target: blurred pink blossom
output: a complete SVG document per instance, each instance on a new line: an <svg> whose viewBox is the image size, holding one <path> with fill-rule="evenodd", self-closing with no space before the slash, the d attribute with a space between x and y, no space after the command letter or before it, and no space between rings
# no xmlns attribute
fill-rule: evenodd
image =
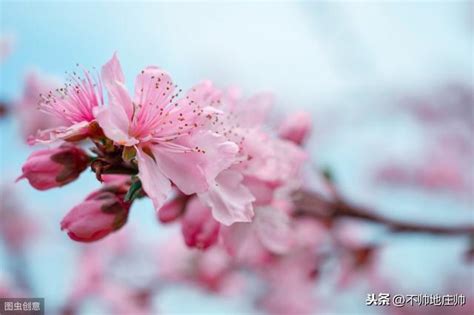
<svg viewBox="0 0 474 315"><path fill-rule="evenodd" d="M457 83L449 83L428 92L409 97L401 102L401 107L420 122L420 127L428 140L425 144L419 156L412 157L410 161L388 161L376 168L375 181L391 184L414 186L434 191L444 190L470 196L474 185L472 166L474 155L472 134L474 127L472 116L474 92L469 84Z"/></svg>
<svg viewBox="0 0 474 315"><path fill-rule="evenodd" d="M12 188L5 185L0 186L0 212L2 217L0 221L0 236L4 241L6 246L15 252L19 252L23 250L29 241L37 238L40 230L39 222L27 213L22 204L16 192Z"/></svg>
<svg viewBox="0 0 474 315"><path fill-rule="evenodd" d="M309 136L311 132L312 122L310 114L306 112L300 111L302 112L296 112L290 115L283 120L280 125L278 131L279 136L283 139L288 140L298 145L302 145Z"/></svg>
<svg viewBox="0 0 474 315"><path fill-rule="evenodd" d="M46 95L50 91L57 89L60 85L59 81L55 78L40 73L35 71L31 71L26 75L24 83L23 94L14 104L18 118L20 122L20 126L23 136L26 140L31 136L35 134L40 130L57 127L62 125L66 122L59 117L46 114L38 109L39 103L41 99L40 94Z"/></svg>
<svg viewBox="0 0 474 315"><path fill-rule="evenodd" d="M17 298L26 297L26 292L16 287L15 282L10 280L12 279L6 277L6 276L0 274L0 297L5 298L13 298L11 299Z"/></svg>
<svg viewBox="0 0 474 315"><path fill-rule="evenodd" d="M12 52L14 47L14 43L15 41L13 36L11 35L0 35L0 63L1 63L6 59L7 59Z"/></svg>
<svg viewBox="0 0 474 315"><path fill-rule="evenodd" d="M292 233L290 223L290 219L287 213L276 207L268 206L264 207L258 207L254 210L256 214L254 220L250 223L236 223L229 227L223 228L223 240L226 247L233 256L242 259L256 254L256 248L260 248L275 254L286 254L292 244ZM262 253L262 258L266 256Z"/></svg>
<svg viewBox="0 0 474 315"><path fill-rule="evenodd" d="M259 305L270 314L312 314L317 306L314 290L315 286L315 278L318 273L318 260L315 254L315 248L299 247L296 245L289 254L283 256L275 257L266 264L261 270L262 275L267 283L267 289L263 296L259 299Z"/></svg>
<svg viewBox="0 0 474 315"><path fill-rule="evenodd" d="M63 314L73 314L80 313L83 305L85 305L89 299L93 299L97 301L110 312L114 314L149 314L153 313L151 302L152 292L152 288L136 288L118 277L111 272L115 265L125 256L135 249L142 249L142 245L134 241L131 233L119 233L111 237L84 247L80 254L79 259L76 261L77 271L74 282L63 309ZM126 267L131 268L135 267L133 262Z"/></svg>
<svg viewBox="0 0 474 315"><path fill-rule="evenodd" d="M220 227L220 223L213 219L211 209L201 203L197 197L192 197L188 202L181 223L181 229L186 244L190 247L195 247L201 249L206 249L216 243L218 239Z"/></svg>
<svg viewBox="0 0 474 315"><path fill-rule="evenodd" d="M470 167L463 164L464 162L457 158L452 156L450 157L445 154L431 154L426 157L423 163L393 162L388 163L380 167L376 172L375 179L378 181L390 184L416 186L424 188L428 190L446 190L456 192L466 193L472 189L472 175L465 171Z"/></svg>
<svg viewBox="0 0 474 315"><path fill-rule="evenodd" d="M187 248L179 238L173 237L162 244L157 253L157 258L159 262L159 275L163 280L193 284L201 288L209 291L226 295L232 295L241 292L245 284L245 280L234 263L232 259L222 247L212 247L205 251L194 251Z"/></svg>

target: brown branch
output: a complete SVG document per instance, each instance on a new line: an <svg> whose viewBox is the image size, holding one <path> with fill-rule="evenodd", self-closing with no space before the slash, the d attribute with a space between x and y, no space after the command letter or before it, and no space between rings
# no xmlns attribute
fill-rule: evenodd
<svg viewBox="0 0 474 315"><path fill-rule="evenodd" d="M450 226L444 226L429 224L413 223L394 219L386 217L368 209L350 204L340 198L336 200L331 200L318 193L301 190L293 194L294 202L297 210L294 213L295 216L305 216L314 217L321 220L327 220L331 221L338 218L343 217L358 219L376 223L384 226L393 232L404 232L423 233L441 235L465 235L474 234L474 226L470 225Z"/></svg>
<svg viewBox="0 0 474 315"><path fill-rule="evenodd" d="M445 235L474 235L474 226L470 225L456 226L443 226L408 222L389 218L368 209L350 204L342 198L329 176L325 176L325 182L331 198L326 197L318 193L302 190L298 191L293 194L293 200L297 210L294 213L295 216L308 216L331 222L336 218L345 217L363 220L383 225L393 232L410 232ZM102 158L98 158L90 165L100 181L101 174L126 174L133 175L137 174L137 169L131 165L126 164L120 159L108 161Z"/></svg>
<svg viewBox="0 0 474 315"><path fill-rule="evenodd" d="M128 165L122 161L109 161L103 158L98 158L91 162L91 167L92 171L96 174L97 179L102 183L102 175L105 174L131 175L135 175L138 174L138 169L130 165Z"/></svg>

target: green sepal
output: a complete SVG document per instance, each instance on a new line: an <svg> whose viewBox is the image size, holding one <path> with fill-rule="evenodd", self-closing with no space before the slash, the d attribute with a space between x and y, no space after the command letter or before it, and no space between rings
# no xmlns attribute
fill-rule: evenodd
<svg viewBox="0 0 474 315"><path fill-rule="evenodd" d="M129 162L136 157L136 153L137 153L135 148L133 147L124 147L122 154L122 159L127 162Z"/></svg>
<svg viewBox="0 0 474 315"><path fill-rule="evenodd" d="M132 179L132 183L127 193L124 198L125 203L126 202L130 202L140 196L142 189L142 184L138 177L133 177Z"/></svg>
<svg viewBox="0 0 474 315"><path fill-rule="evenodd" d="M335 181L334 174L331 168L326 166L321 169L321 172L323 176L328 182L333 183Z"/></svg>

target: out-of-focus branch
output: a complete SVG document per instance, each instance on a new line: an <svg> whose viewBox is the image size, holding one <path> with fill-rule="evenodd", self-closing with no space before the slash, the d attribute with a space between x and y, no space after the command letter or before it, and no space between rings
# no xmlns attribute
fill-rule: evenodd
<svg viewBox="0 0 474 315"><path fill-rule="evenodd" d="M474 226L470 225L449 226L415 223L389 218L368 209L351 204L338 197L333 200L318 193L302 190L294 193L293 198L296 210L294 213L295 216L302 216L313 217L325 221L330 221L343 217L363 220L383 225L393 232L404 232L423 233L441 235L465 235L474 234Z"/></svg>
<svg viewBox="0 0 474 315"><path fill-rule="evenodd" d="M9 112L9 110L8 106L5 102L1 101L0 102L0 118L2 118L6 116Z"/></svg>
<svg viewBox="0 0 474 315"><path fill-rule="evenodd" d="M413 223L389 218L363 207L354 205L344 200L333 183L332 176L328 174L323 174L328 190L332 197L328 198L316 192L312 192L305 190L299 190L293 194L293 200L296 209L294 216L307 216L326 221L331 221L335 219L343 217L363 220L383 225L393 232L408 232L447 235L467 235L474 234L474 226L467 225L457 226L445 226L430 224ZM101 158L93 162L92 168L99 177L102 174L137 174L137 169L129 165L125 165L122 161L116 162L108 162L106 166L101 165Z"/></svg>

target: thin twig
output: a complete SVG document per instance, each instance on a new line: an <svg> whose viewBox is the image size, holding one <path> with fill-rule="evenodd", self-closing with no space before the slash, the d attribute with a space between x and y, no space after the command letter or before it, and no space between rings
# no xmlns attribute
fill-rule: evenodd
<svg viewBox="0 0 474 315"><path fill-rule="evenodd" d="M363 220L383 225L393 232L404 232L423 233L441 235L465 235L474 234L474 226L470 225L448 226L429 224L413 223L394 219L383 216L367 209L350 204L341 199L333 201L317 193L302 190L294 193L294 201L297 210L294 213L295 216L308 216L317 218L323 220L332 220L341 217L346 217Z"/></svg>

